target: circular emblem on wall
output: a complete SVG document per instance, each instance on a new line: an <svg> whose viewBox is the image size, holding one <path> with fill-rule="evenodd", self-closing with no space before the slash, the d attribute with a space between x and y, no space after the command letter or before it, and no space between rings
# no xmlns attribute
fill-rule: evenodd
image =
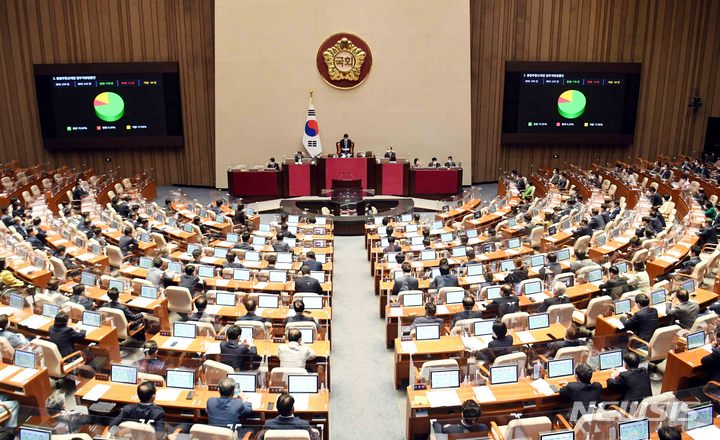
<svg viewBox="0 0 720 440"><path fill-rule="evenodd" d="M316 62L318 70L326 82L332 86L341 89L351 89L361 84L370 72L372 64L372 55L369 47L366 42L356 35L345 33L337 33L326 39L318 49Z"/></svg>

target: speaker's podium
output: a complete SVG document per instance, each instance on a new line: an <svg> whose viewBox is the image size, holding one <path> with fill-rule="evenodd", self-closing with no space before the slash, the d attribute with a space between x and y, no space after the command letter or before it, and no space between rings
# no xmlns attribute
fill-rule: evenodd
<svg viewBox="0 0 720 440"><path fill-rule="evenodd" d="M296 162L292 159L287 159L284 164L283 171L285 174L285 193L287 197L292 197L309 196L318 194L317 179L312 159L305 158L300 162Z"/></svg>
<svg viewBox="0 0 720 440"><path fill-rule="evenodd" d="M317 163L318 167L319 185L321 190L329 190L333 189L333 180L344 181L351 181L355 180L359 181L359 188L365 190L375 187L375 159L371 152L367 152L361 157L350 157L344 158L327 156L318 158Z"/></svg>

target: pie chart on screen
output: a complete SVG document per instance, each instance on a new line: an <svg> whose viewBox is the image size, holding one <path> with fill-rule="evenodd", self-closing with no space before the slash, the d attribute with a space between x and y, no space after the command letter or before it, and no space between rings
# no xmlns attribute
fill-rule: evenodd
<svg viewBox="0 0 720 440"><path fill-rule="evenodd" d="M574 119L579 117L584 113L586 106L586 98L584 94L577 90L567 90L560 95L558 99L558 111L561 116L568 119Z"/></svg>
<svg viewBox="0 0 720 440"><path fill-rule="evenodd" d="M97 117L103 121L108 122L114 122L120 119L124 114L124 101L121 96L113 92L102 92L94 98L94 110Z"/></svg>

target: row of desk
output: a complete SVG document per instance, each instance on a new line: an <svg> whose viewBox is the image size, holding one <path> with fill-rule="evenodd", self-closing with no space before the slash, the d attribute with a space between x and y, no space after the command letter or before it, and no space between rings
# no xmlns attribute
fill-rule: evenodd
<svg viewBox="0 0 720 440"><path fill-rule="evenodd" d="M439 198L451 196L461 192L463 168L413 168L406 162L390 162L383 160L379 163L372 157L339 158L335 157L319 157L315 165L307 161L298 165L291 161L283 165L280 171L268 170L228 169L229 191L231 195L248 199L265 199L321 195L323 190L333 189L333 180L345 181L360 180L363 189L374 189L376 195L388 195Z"/></svg>

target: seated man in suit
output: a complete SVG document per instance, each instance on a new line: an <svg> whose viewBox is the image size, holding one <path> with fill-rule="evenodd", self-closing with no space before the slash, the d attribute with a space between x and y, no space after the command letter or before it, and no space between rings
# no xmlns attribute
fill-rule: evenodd
<svg viewBox="0 0 720 440"><path fill-rule="evenodd" d="M87 310L94 310L95 304L93 300L84 295L85 290L85 286L82 284L77 284L72 287L72 294L69 301L83 306Z"/></svg>
<svg viewBox="0 0 720 440"><path fill-rule="evenodd" d="M138 247L138 243L136 239L132 235L132 230L130 227L126 227L123 232L123 236L119 238L118 243L121 251L123 255L127 255L135 251Z"/></svg>
<svg viewBox="0 0 720 440"><path fill-rule="evenodd" d="M720 380L720 327L716 327L715 332L715 337L712 343L712 351L701 359L702 371L712 380Z"/></svg>
<svg viewBox="0 0 720 440"><path fill-rule="evenodd" d="M683 289L679 289L674 295L675 301L669 301L666 308L666 315L677 321L682 328L691 329L699 313L700 308L698 303L690 300L690 296L687 290Z"/></svg>
<svg viewBox="0 0 720 440"><path fill-rule="evenodd" d="M626 329L633 332L636 336L645 341L650 341L654 332L659 326L658 311L654 308L649 307L650 301L646 294L638 294L635 298L635 302L640 309L633 314L628 313L620 319Z"/></svg>
<svg viewBox="0 0 720 440"><path fill-rule="evenodd" d="M322 271L323 267L322 263L321 263L316 260L316 256L314 252L312 251L308 251L306 255L306 259L302 263L310 268L310 271Z"/></svg>
<svg viewBox="0 0 720 440"><path fill-rule="evenodd" d="M591 211L591 219L587 225L594 230L601 230L604 228L605 224L604 218L600 214L599 208L593 208Z"/></svg>
<svg viewBox="0 0 720 440"><path fill-rule="evenodd" d="M292 322L313 322L317 324L317 322L312 316L305 314L305 307L304 303L302 299L295 299L293 302L293 309L295 313L294 316L288 316L285 320L285 325Z"/></svg>
<svg viewBox="0 0 720 440"><path fill-rule="evenodd" d="M277 238L273 238L271 241L273 250L275 252L289 252L290 250L289 244L284 241L278 240Z"/></svg>
<svg viewBox="0 0 720 440"><path fill-rule="evenodd" d="M699 237L697 245L701 247L707 244L718 244L718 239L716 230L712 224L713 223L712 219L706 218L704 222L704 227L695 233ZM30 228L28 228L28 233L30 236Z"/></svg>
<svg viewBox="0 0 720 440"><path fill-rule="evenodd" d="M692 273L696 265L701 262L700 255L702 251L700 247L694 244L691 249L689 258L681 263L676 273L684 274L688 275Z"/></svg>
<svg viewBox="0 0 720 440"><path fill-rule="evenodd" d="M512 335L508 335L508 330L506 324L497 320L492 326L493 334L492 340L488 344L488 351L490 355L488 361L491 362L495 357L511 353L513 345L513 339Z"/></svg>
<svg viewBox="0 0 720 440"><path fill-rule="evenodd" d="M557 253L548 253L546 259L546 264L539 269L538 272L541 277L554 277L562 272L562 266L557 261Z"/></svg>
<svg viewBox="0 0 720 440"><path fill-rule="evenodd" d="M568 382L559 389L559 396L568 401L582 404L581 414L577 414L575 405L571 414L571 418L576 419L590 411L590 405L597 406L597 403L601 401L602 385L597 382L591 382L593 373L593 369L586 363L580 363L575 368L575 372L576 382Z"/></svg>
<svg viewBox="0 0 720 440"><path fill-rule="evenodd" d="M300 271L302 275L295 280L295 292L313 292L322 295L323 291L321 284L318 280L310 276L310 269L308 265L304 264L301 267Z"/></svg>
<svg viewBox="0 0 720 440"><path fill-rule="evenodd" d="M281 229L278 236L281 240L285 238L296 238L296 235L292 233L289 229L289 226L285 223L283 223L280 227Z"/></svg>
<svg viewBox="0 0 720 440"><path fill-rule="evenodd" d="M256 300L248 296L244 301L244 305L246 309L246 314L237 318L237 320L242 321L255 321L266 322L269 320L266 318L264 318L256 314L255 312L257 308L257 304Z"/></svg>
<svg viewBox="0 0 720 440"><path fill-rule="evenodd" d="M431 161L428 165L429 168L439 168L441 167L441 163L439 162L438 161L436 157L432 157Z"/></svg>
<svg viewBox="0 0 720 440"><path fill-rule="evenodd" d="M572 234L575 239L585 236L592 236L593 230L589 223L588 219L584 218L580 220L580 227L577 228Z"/></svg>
<svg viewBox="0 0 720 440"><path fill-rule="evenodd" d="M226 255L226 260L223 264L222 268L242 268L244 267L242 263L238 261L236 255L232 252L228 252Z"/></svg>
<svg viewBox="0 0 720 440"><path fill-rule="evenodd" d="M513 285L515 285L528 278L528 269L524 265L523 259L517 256L513 261L515 268L505 277L504 282Z"/></svg>
<svg viewBox="0 0 720 440"><path fill-rule="evenodd" d="M350 139L348 134L344 134L342 139L338 143L338 152L339 156L345 158L352 157L354 148L354 144Z"/></svg>
<svg viewBox="0 0 720 440"><path fill-rule="evenodd" d="M295 163L298 164L302 163L304 156L302 152L303 151L298 151L293 157Z"/></svg>
<svg viewBox="0 0 720 440"><path fill-rule="evenodd" d="M143 345L143 357L138 362L138 368L140 372L151 374L155 374L163 376L165 375L167 366L164 361L158 357L158 344L153 340L148 340Z"/></svg>
<svg viewBox="0 0 720 440"><path fill-rule="evenodd" d="M459 287L458 277L450 274L450 267L447 263L440 264L439 268L440 274L433 279L430 284L430 289L434 289L438 290L444 287Z"/></svg>
<svg viewBox="0 0 720 440"><path fill-rule="evenodd" d="M72 328L67 326L69 319L68 314L64 311L60 310L55 316L53 325L49 330L49 337L48 339L56 345L61 356L65 357L76 351L75 347L75 343L81 341L86 337L86 330L77 331Z"/></svg>
<svg viewBox="0 0 720 440"><path fill-rule="evenodd" d="M440 324L442 332L442 326L444 322L443 318L435 316L437 311L437 308L435 304L431 302L427 302L424 307L425 311L425 315L420 317L416 317L413 321L410 327L410 331L413 331L418 325L433 324Z"/></svg>
<svg viewBox="0 0 720 440"><path fill-rule="evenodd" d="M127 321L130 328L134 328L138 326L143 318L143 313L135 313L131 312L127 306L123 304L118 301L119 297L119 292L117 288L113 287L108 290L107 295L110 300L107 305L107 307L119 310L123 313Z"/></svg>
<svg viewBox="0 0 720 440"><path fill-rule="evenodd" d="M457 166L452 157L453 156L448 156L445 166L446 168L455 167Z"/></svg>
<svg viewBox="0 0 720 440"><path fill-rule="evenodd" d="M226 377L219 382L218 390L221 397L212 397L207 400L206 407L206 411L208 415L208 425L233 429L252 413L252 406L243 393L241 392L238 398L234 398L236 382L232 379Z"/></svg>
<svg viewBox="0 0 720 440"><path fill-rule="evenodd" d="M401 278L394 280L393 291L393 295L398 295L398 293L402 291L413 290L417 290L419 285L418 279L412 275L411 270L412 268L410 262L402 262L401 267L403 274Z"/></svg>
<svg viewBox="0 0 720 440"><path fill-rule="evenodd" d="M592 334L589 330L585 330L585 335L575 324L571 324L566 330L563 340L554 341L549 343L547 348L546 357L550 358L554 357L558 350L568 347L577 347L585 344L585 340L582 338L588 337Z"/></svg>
<svg viewBox="0 0 720 440"><path fill-rule="evenodd" d="M251 364L257 353L257 350L252 341L238 341L242 330L236 325L231 325L226 332L226 340L220 343L221 362L232 367L237 371L245 371L250 369Z"/></svg>
<svg viewBox="0 0 720 440"><path fill-rule="evenodd" d="M580 251L575 251L574 255L576 260L570 263L570 268L572 272L576 272L584 267L590 266L596 264L592 260L587 258L587 253Z"/></svg>
<svg viewBox="0 0 720 440"><path fill-rule="evenodd" d="M288 344L278 346L278 357L280 361L280 367L306 368L306 362L309 360L315 359L316 355L312 348L307 346L302 343L302 334L298 328L291 328L287 333Z"/></svg>
<svg viewBox="0 0 720 440"><path fill-rule="evenodd" d="M463 299L462 303L463 305L463 311L457 313L453 316L452 321L451 328L454 327L457 322L461 320L468 319L482 318L482 311L478 310L474 311L475 304L475 300L471 295L466 295Z"/></svg>
<svg viewBox="0 0 720 440"><path fill-rule="evenodd" d="M568 299L565 295L567 288L565 284L561 282L556 282L553 286L553 296L549 298L544 299L542 304L538 308L538 312L542 313L547 312L548 308L554 305L556 305L568 303Z"/></svg>
<svg viewBox="0 0 720 440"><path fill-rule="evenodd" d="M315 430L311 429L309 422L294 415L294 399L289 393L283 393L278 398L276 404L276 408L279 414L277 417L264 421L263 429L259 435L257 440L263 440L267 430L307 430L310 434L311 440L318 440L319 436Z"/></svg>
<svg viewBox="0 0 720 440"><path fill-rule="evenodd" d="M395 237L389 235L388 240L388 246L387 246L383 249L383 253L385 254L395 252L399 252L401 251L401 247L400 245L396 243L396 241Z"/></svg>
<svg viewBox="0 0 720 440"><path fill-rule="evenodd" d="M233 246L234 249L247 250L252 250L254 249L252 245L250 243L251 239L251 235L249 232L245 232L240 237L241 241L240 241Z"/></svg>
<svg viewBox="0 0 720 440"><path fill-rule="evenodd" d="M471 432L487 432L488 428L485 424L479 423L478 420L481 416L481 409L477 402L473 400L467 400L462 403L461 409L462 417L459 424L444 424L436 421L433 426L434 432L444 434L459 434Z"/></svg>
<svg viewBox="0 0 720 440"><path fill-rule="evenodd" d="M214 322L213 317L205 312L208 304L206 297L202 296L197 296L194 301L194 305L195 311L187 316L183 321L197 321Z"/></svg>
<svg viewBox="0 0 720 440"><path fill-rule="evenodd" d="M611 266L608 270L609 276L605 283L603 283L598 286L601 290L604 295L610 295L612 298L617 299L626 291L628 290L627 284L627 280L620 276L618 266Z"/></svg>
<svg viewBox="0 0 720 440"><path fill-rule="evenodd" d="M490 304L497 309L497 316L502 316L508 313L518 312L520 310L519 305L519 298L514 293L512 286L508 284L501 285L501 297L493 299Z"/></svg>
<svg viewBox="0 0 720 440"><path fill-rule="evenodd" d="M22 334L18 332L14 331L8 330L9 319L7 314L0 314L0 337L6 338L10 344L14 349L20 348L26 346L29 342L27 338Z"/></svg>
<svg viewBox="0 0 720 440"><path fill-rule="evenodd" d="M391 146L388 146L388 148L384 155L384 158L388 159L391 162L396 162L397 158L396 154L393 150Z"/></svg>
<svg viewBox="0 0 720 440"><path fill-rule="evenodd" d="M620 402L638 402L645 398L652 395L651 385L648 371L644 368L638 368L640 360L637 354L630 352L626 352L623 357L626 370L621 373L614 371L611 378L607 379L607 385L609 389L618 391L621 395Z"/></svg>
<svg viewBox="0 0 720 440"><path fill-rule="evenodd" d="M200 278L195 274L195 265L189 264L184 267L184 273L180 277L179 287L184 287L188 289L192 295L199 290L202 290L202 282Z"/></svg>
<svg viewBox="0 0 720 440"><path fill-rule="evenodd" d="M145 381L137 386L137 395L140 401L138 404L131 404L125 405L118 415L110 423L110 433L113 434L117 431L117 426L124 421L133 421L152 425L157 434L165 431L165 412L163 408L154 404L156 393L156 388L154 382Z"/></svg>
<svg viewBox="0 0 720 440"><path fill-rule="evenodd" d="M278 163L277 164L274 157L269 158L269 162L266 166L267 169L272 170L279 171L280 169L280 167Z"/></svg>

